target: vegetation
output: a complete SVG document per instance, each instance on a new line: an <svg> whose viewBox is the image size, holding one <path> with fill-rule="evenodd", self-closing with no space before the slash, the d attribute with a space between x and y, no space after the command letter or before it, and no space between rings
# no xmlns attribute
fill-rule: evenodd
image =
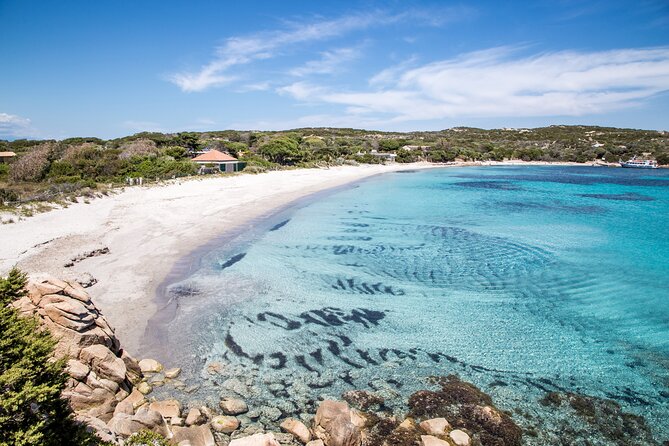
<svg viewBox="0 0 669 446"><path fill-rule="evenodd" d="M84 427L74 422L68 405L60 396L67 378L64 372L64 362L51 360L55 341L47 332L39 329L37 320L31 318L21 317L11 303L25 294L26 276L14 268L6 278L0 278L0 357L0 445L88 445L97 444L96 438L86 432Z"/></svg>
<svg viewBox="0 0 669 446"><path fill-rule="evenodd" d="M0 164L0 204L50 199L99 190L101 184L124 184L128 178L142 177L147 181L193 175L198 169L190 160L199 150L210 149L226 151L247 164L252 172L296 166L303 167L328 164L359 163L381 163L380 158L373 155L374 151L395 153L397 162L431 161L436 162L518 159L529 161L554 161L591 162L595 160L614 162L634 156L650 156L662 164L669 164L669 133L665 132L581 126L551 126L537 129L506 129L488 130L461 127L441 131L400 133L330 128L307 128L281 132L243 132L231 130L204 133L186 132L171 134L144 132L122 138L107 140L89 137L71 138L60 141L34 141L28 140L0 141L0 151L14 151L19 156L8 165Z"/></svg>

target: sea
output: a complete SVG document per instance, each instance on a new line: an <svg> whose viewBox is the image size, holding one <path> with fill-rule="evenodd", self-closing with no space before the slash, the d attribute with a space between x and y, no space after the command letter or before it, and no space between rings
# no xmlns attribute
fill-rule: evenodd
<svg viewBox="0 0 669 446"><path fill-rule="evenodd" d="M320 399L340 399L343 392L354 389L374 391L399 418L407 411L406 398L417 390L429 388L429 377L455 375L480 387L523 428L533 432L524 439L525 444L557 444L569 425L570 444L609 444L596 431L592 420L583 420L569 407L557 408L540 403L549 392L573 393L617 402L622 411L643 417L658 442L669 440L669 171L567 166L486 166L431 169L388 173L307 198L218 238L180 262L157 296L161 308L146 330L155 357L183 368L183 399L215 405L221 396L242 396L254 409L248 419L268 426L285 415L311 419Z"/></svg>

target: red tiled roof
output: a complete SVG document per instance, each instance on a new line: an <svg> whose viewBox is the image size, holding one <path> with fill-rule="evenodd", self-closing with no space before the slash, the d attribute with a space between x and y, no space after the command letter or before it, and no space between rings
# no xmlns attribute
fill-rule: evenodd
<svg viewBox="0 0 669 446"><path fill-rule="evenodd" d="M227 154L221 152L217 150L211 150L192 159L192 161L211 162L236 161L237 159Z"/></svg>
<svg viewBox="0 0 669 446"><path fill-rule="evenodd" d="M8 151L6 152L0 152L0 157L12 157L17 155L13 152Z"/></svg>

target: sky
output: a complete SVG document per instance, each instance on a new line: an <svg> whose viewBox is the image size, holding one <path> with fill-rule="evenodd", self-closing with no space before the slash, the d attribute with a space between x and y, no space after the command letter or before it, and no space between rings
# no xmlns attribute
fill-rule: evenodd
<svg viewBox="0 0 669 446"><path fill-rule="evenodd" d="M491 128L576 124L669 130L669 0L567 0L455 2L445 1L224 1L120 0L110 1L0 0L0 139L88 137L114 138L143 131L276 130L304 127L348 127L392 131L437 130L460 126Z"/></svg>

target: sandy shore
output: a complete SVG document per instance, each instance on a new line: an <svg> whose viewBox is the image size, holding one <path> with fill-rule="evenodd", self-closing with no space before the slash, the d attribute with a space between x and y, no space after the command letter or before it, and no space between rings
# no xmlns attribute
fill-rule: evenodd
<svg viewBox="0 0 669 446"><path fill-rule="evenodd" d="M345 166L327 169L306 169L270 172L264 174L201 178L149 187L134 187L106 197L33 216L15 223L0 226L0 273L5 274L14 264L35 276L44 273L67 278L79 278L87 272L99 281L88 290L93 299L112 325L125 348L132 352L136 352L148 319L156 312L154 298L156 290L178 260L224 232L252 224L254 219L310 194L356 181L377 174L399 170L431 167L425 163L408 165ZM66 268L73 258L108 247L109 253L85 258Z"/></svg>

